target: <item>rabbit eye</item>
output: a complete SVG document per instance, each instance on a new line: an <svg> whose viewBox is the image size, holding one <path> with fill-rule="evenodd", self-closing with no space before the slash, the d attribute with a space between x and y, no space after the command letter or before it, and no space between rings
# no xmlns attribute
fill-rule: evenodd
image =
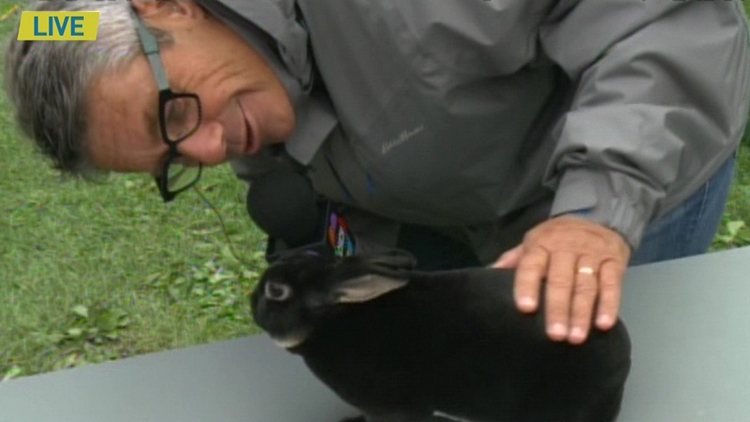
<svg viewBox="0 0 750 422"><path fill-rule="evenodd" d="M283 301L289 298L291 294L291 288L287 285L276 283L270 282L265 285L264 292L267 299L275 301Z"/></svg>

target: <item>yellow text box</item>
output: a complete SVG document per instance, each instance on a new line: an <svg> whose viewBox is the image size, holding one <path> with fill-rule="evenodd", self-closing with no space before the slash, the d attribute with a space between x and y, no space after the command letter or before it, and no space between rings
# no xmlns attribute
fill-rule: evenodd
<svg viewBox="0 0 750 422"><path fill-rule="evenodd" d="M19 31L17 39L23 41L91 41L96 40L98 31L99 17L99 11L67 12L37 12L23 11L21 17Z"/></svg>

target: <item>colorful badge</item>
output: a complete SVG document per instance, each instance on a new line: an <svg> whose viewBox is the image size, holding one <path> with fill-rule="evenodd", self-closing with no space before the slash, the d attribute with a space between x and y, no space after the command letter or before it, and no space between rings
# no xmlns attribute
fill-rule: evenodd
<svg viewBox="0 0 750 422"><path fill-rule="evenodd" d="M334 251L336 256L340 257L354 255L355 251L355 242L345 221L334 212L331 212L327 236L327 241Z"/></svg>

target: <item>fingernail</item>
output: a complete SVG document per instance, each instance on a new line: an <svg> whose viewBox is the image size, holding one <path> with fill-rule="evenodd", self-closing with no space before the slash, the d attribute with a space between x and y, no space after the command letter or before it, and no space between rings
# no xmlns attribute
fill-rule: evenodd
<svg viewBox="0 0 750 422"><path fill-rule="evenodd" d="M570 340L574 341L575 342L579 342L584 340L586 336L586 332L581 328L579 327L575 327L571 330L570 335Z"/></svg>
<svg viewBox="0 0 750 422"><path fill-rule="evenodd" d="M610 316L606 315L602 315L597 318L597 326L602 327L608 327L612 325L612 319Z"/></svg>
<svg viewBox="0 0 750 422"><path fill-rule="evenodd" d="M560 339L564 338L567 334L567 329L565 325L558 323L554 323L548 330L548 334L553 337L559 339Z"/></svg>
<svg viewBox="0 0 750 422"><path fill-rule="evenodd" d="M536 306L536 302L533 298L529 297L523 297L519 299L519 305L522 309L527 310L533 310Z"/></svg>

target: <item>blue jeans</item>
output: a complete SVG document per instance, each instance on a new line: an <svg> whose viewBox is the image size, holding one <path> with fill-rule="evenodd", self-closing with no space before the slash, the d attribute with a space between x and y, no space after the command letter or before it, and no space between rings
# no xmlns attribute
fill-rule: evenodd
<svg viewBox="0 0 750 422"><path fill-rule="evenodd" d="M710 246L719 227L733 180L736 158L734 154L710 179L684 202L664 216L648 225L640 245L631 258L630 265L633 266L705 253Z"/></svg>

